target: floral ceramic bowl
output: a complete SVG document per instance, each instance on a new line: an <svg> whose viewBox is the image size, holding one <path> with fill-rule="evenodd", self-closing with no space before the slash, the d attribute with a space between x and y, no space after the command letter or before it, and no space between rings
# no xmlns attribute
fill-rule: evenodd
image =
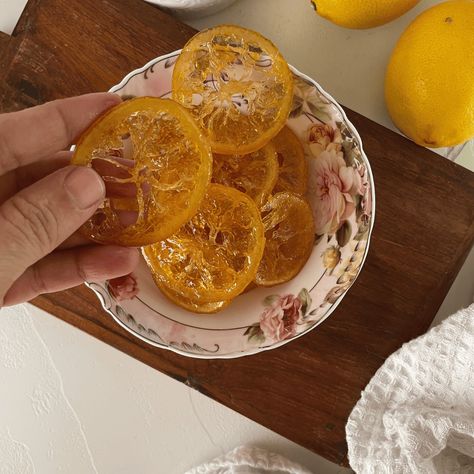
<svg viewBox="0 0 474 474"><path fill-rule="evenodd" d="M88 283L89 287L96 293L105 309L122 327L146 342L190 357L207 358L230 358L253 354L282 345L304 334L317 326L333 312L361 271L367 252L374 221L375 199L373 178L369 162L363 151L360 137L340 106L315 82L292 67L295 78L295 86L293 107L287 124L297 135L304 145L309 172L308 198L313 209L316 227L316 237L313 252L302 271L290 282L271 288L257 288L238 297L225 310L213 315L197 315L180 308L166 299L156 287L143 260L134 274L111 281ZM172 73L179 51L152 60L143 67L127 75L121 83L110 89L123 97L144 96L170 97Z"/></svg>

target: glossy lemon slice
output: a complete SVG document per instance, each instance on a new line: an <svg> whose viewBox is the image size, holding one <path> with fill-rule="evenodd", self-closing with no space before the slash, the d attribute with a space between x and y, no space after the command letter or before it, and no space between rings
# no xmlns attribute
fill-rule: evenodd
<svg viewBox="0 0 474 474"><path fill-rule="evenodd" d="M107 197L103 204L82 228L83 233L96 242L135 246L141 246L164 239L175 232L196 213L204 197L211 177L212 155L208 142L187 110L175 101L146 97L141 97L124 102L108 111L94 122L79 139L72 160L72 164L94 167L101 175L106 185Z"/></svg>
<svg viewBox="0 0 474 474"><path fill-rule="evenodd" d="M209 139L213 152L224 154L246 154L257 150L267 143L284 125L288 117L293 98L293 77L288 65L276 47L267 39L258 33L238 26L222 25L198 33L185 45L177 61L173 72L172 89L173 98L190 110Z"/></svg>
<svg viewBox="0 0 474 474"><path fill-rule="evenodd" d="M210 314L215 313L220 311L226 307L230 304L231 300L215 302L201 303L191 298L183 296L169 288L163 285L159 285L159 288L164 295L171 301L175 304L188 311L196 313L206 314Z"/></svg>
<svg viewBox="0 0 474 474"><path fill-rule="evenodd" d="M305 199L299 195L287 192L281 192L272 196L262 209L262 214L265 231L266 242L263 256L254 281L260 286L271 286L283 283L295 277L303 267L311 253L314 242L315 227L311 208Z"/></svg>
<svg viewBox="0 0 474 474"><path fill-rule="evenodd" d="M235 189L217 184L211 184L199 212L175 234L168 238L143 249L144 256L159 286L163 286L200 304L228 300L240 294L254 278L262 256L265 243L264 231L259 209L251 198Z"/></svg>
<svg viewBox="0 0 474 474"><path fill-rule="evenodd" d="M303 195L306 194L308 177L307 166L303 147L299 139L289 127L285 126L271 141L274 146L276 151L279 164L279 174L277 182L274 189L275 193L283 191L287 191Z"/></svg>
<svg viewBox="0 0 474 474"><path fill-rule="evenodd" d="M248 195L256 202L259 207L263 205L272 191L278 179L279 167L275 149L272 144L267 144L266 146L255 152L245 155L224 155L214 154L212 182L213 182L233 187Z"/></svg>

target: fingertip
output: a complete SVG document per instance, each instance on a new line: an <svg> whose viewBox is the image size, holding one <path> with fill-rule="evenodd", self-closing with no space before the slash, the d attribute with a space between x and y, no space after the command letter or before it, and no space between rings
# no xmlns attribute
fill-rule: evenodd
<svg viewBox="0 0 474 474"><path fill-rule="evenodd" d="M105 92L101 92L97 93L91 93L80 96L68 100L78 100L80 105L86 110L90 112L89 121L93 120L95 118L109 109L121 103L122 101L121 97L115 93Z"/></svg>
<svg viewBox="0 0 474 474"><path fill-rule="evenodd" d="M94 93L98 96L106 103L117 104L121 102L122 101L121 96L117 94L112 92L97 92L99 93Z"/></svg>
<svg viewBox="0 0 474 474"><path fill-rule="evenodd" d="M135 270L138 265L140 258L140 254L138 249L133 247L107 246L108 252L113 259L116 270L122 272L123 275L127 274Z"/></svg>
<svg viewBox="0 0 474 474"><path fill-rule="evenodd" d="M104 103L107 109L108 108L117 105L122 102L122 101L121 97L117 94L108 92L107 93L103 93L104 95Z"/></svg>
<svg viewBox="0 0 474 474"><path fill-rule="evenodd" d="M89 126L92 123L109 110L121 103L121 97L113 93L106 92L100 93L87 94L92 100L89 119L88 118Z"/></svg>
<svg viewBox="0 0 474 474"><path fill-rule="evenodd" d="M106 194L105 184L99 174L91 168L80 166L70 166L60 171L65 173L64 182L64 186L67 194L73 207L82 211L87 210L91 208L95 209L104 199Z"/></svg>

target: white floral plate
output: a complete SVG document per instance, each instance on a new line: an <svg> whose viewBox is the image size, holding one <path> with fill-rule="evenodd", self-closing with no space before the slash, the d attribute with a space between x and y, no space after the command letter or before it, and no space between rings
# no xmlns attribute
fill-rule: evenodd
<svg viewBox="0 0 474 474"><path fill-rule="evenodd" d="M168 301L155 286L144 261L132 275L114 280L87 284L98 296L105 310L124 328L147 343L187 356L199 358L234 358L278 347L304 334L317 326L334 311L361 271L367 252L374 221L375 201L373 176L358 133L336 101L313 80L293 68L295 79L295 91L293 107L288 124L304 144L309 170L308 198L313 208L317 233L313 252L302 271L290 282L276 287L255 289L236 298L229 307L215 315L196 315L180 308ZM125 98L133 96L170 97L172 71L180 50L149 61L144 67L132 72L110 90Z"/></svg>

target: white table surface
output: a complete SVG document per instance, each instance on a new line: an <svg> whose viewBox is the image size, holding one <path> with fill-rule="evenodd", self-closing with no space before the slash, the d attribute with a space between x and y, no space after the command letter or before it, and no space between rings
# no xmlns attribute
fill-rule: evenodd
<svg viewBox="0 0 474 474"><path fill-rule="evenodd" d="M0 316L0 466L8 472L17 473L121 474L182 473L191 467L242 444L253 444L279 452L303 464L314 472L328 474L346 471L160 373L29 305L2 310ZM393 128L384 106L382 88L384 70L390 51L404 27L419 12L438 1L426 0L400 19L374 30L354 31L340 29L317 17L306 1L274 0L239 0L235 5L213 16L189 22L194 27L201 28L221 23L235 23L258 30L272 39L291 63L317 80L340 102L388 127ZM472 301L474 290L474 253L472 251L437 316L436 322ZM0 0L0 31L11 32L26 0ZM468 145L457 160L462 165L474 169L473 144Z"/></svg>

